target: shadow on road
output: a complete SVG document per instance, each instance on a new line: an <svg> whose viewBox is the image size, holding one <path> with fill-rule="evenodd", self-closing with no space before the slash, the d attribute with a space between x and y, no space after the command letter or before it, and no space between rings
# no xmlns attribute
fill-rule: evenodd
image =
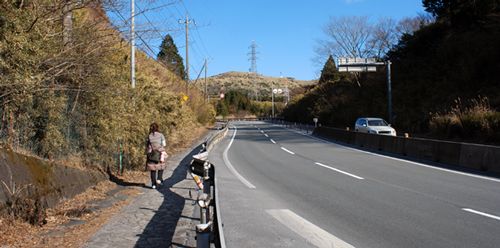
<svg viewBox="0 0 500 248"><path fill-rule="evenodd" d="M164 200L149 223L144 230L139 239L134 247L140 248L145 247L192 247L176 243L173 242L174 233L180 219L183 218L192 218L189 216L182 216L183 209L185 204L194 204L193 200L174 192L176 190L186 190L197 189L196 185L194 181L188 182L195 187L191 188L176 184L186 179L187 171L184 165L190 163L193 155L197 154L202 149L200 145L195 148L177 164L169 165L172 166L176 166L171 176L163 181L164 185L159 187L157 190L163 194ZM200 219L192 219L195 221ZM194 232L196 230L190 230Z"/></svg>

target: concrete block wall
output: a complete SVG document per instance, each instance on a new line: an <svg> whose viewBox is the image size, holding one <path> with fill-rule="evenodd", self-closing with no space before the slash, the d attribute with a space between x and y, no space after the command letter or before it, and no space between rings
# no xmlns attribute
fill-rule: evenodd
<svg viewBox="0 0 500 248"><path fill-rule="evenodd" d="M500 173L500 147L476 144L472 144L435 140L416 138L411 138L388 136L357 132L341 129L326 127L318 127L314 130L313 135L326 138L344 143L351 144L358 146L401 155L467 168L497 173Z"/></svg>
<svg viewBox="0 0 500 248"><path fill-rule="evenodd" d="M34 187L42 194L45 201L49 207L54 206L62 200L69 199L102 181L108 178L104 173L85 171L75 168L42 160L16 153L4 148L0 148L0 211L1 213L13 188L20 189L27 186L32 190L22 192L21 195L26 196L33 192Z"/></svg>

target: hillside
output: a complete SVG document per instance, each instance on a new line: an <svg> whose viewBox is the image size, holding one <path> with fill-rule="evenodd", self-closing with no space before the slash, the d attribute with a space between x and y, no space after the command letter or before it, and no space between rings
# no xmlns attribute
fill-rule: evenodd
<svg viewBox="0 0 500 248"><path fill-rule="evenodd" d="M157 61L138 49L135 54L136 84L131 88L130 67L130 48L121 33L115 29L104 15L106 7L92 1L67 7L66 1L54 1L50 8L33 2L19 4L14 2L4 3L0 9L0 110L5 118L0 121L0 145L16 152L22 152L45 159L91 168L131 170L138 169L143 170L146 159L144 155L145 137L152 123L158 124L168 143L167 151L172 154L187 143L193 132L215 122L215 108L204 101L204 96L196 91L190 92L188 102L182 105L180 93L185 89L185 82ZM71 13L71 32L61 31L61 12Z"/></svg>
<svg viewBox="0 0 500 248"><path fill-rule="evenodd" d="M207 78L208 89L209 95L217 95L220 93L228 92L232 90L247 93L254 95L253 74L245 72L239 72L231 71ZM272 87L270 81L274 81L274 87L284 89L285 82L288 86L288 90L292 90L304 86L316 84L317 80L308 81L298 80L291 78L286 78L270 77L261 75L257 75L256 79L258 92L259 96L270 95ZM205 79L201 77L195 85L197 88L204 92L205 86Z"/></svg>
<svg viewBox="0 0 500 248"><path fill-rule="evenodd" d="M500 7L497 0L485 0L477 4L463 4L456 1L444 1L455 6L452 8L435 6L430 3L441 2L437 0L424 1L434 8L427 9L438 19L410 33L403 34L398 41L385 56L384 60L391 61L391 113L389 113L387 66L380 66L375 73L360 73L359 75L341 72L336 68L333 56L325 63L318 85L299 97L294 98L283 111L284 120L311 124L313 118L318 118L322 125L344 128L353 126L357 118L369 116L388 119L399 134L408 133L413 137L418 135L440 139L496 145L500 144L500 91L499 87L500 63L496 58L500 56L500 48L497 43L500 38Z"/></svg>

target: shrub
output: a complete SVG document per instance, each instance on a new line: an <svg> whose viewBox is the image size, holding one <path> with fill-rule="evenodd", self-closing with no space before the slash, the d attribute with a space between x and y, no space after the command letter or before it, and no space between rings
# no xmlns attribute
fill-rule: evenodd
<svg viewBox="0 0 500 248"><path fill-rule="evenodd" d="M430 130L432 134L442 138L458 139L463 140L480 141L485 142L498 140L500 136L500 112L491 109L488 97L479 97L479 99L470 99L466 107L462 103L461 99L456 100L456 106L442 116L440 113L434 114L429 124Z"/></svg>

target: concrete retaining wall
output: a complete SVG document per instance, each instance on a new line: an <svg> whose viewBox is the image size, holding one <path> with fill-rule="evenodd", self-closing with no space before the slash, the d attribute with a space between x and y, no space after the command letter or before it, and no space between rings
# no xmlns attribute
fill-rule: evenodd
<svg viewBox="0 0 500 248"><path fill-rule="evenodd" d="M104 173L84 171L79 169L45 161L13 152L7 149L0 148L0 212L2 212L3 207L12 191L14 187L20 189L27 186L31 189L35 188L43 195L46 202L49 207L54 206L62 200L71 198L99 182L108 179ZM24 196L28 193L25 189ZM5 183L9 189L3 184Z"/></svg>
<svg viewBox="0 0 500 248"><path fill-rule="evenodd" d="M352 131L341 129L326 127L318 127L314 130L313 135L326 138L337 141L358 146L401 155L467 168L491 172L500 173L500 147L434 140L415 138L409 138L379 135Z"/></svg>

